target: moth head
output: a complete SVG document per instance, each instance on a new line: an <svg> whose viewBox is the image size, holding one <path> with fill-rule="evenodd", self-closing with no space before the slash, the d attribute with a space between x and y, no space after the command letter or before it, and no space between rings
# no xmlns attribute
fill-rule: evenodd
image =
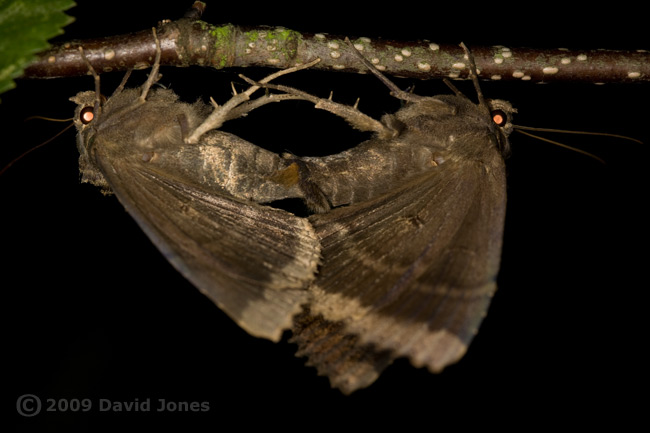
<svg viewBox="0 0 650 433"><path fill-rule="evenodd" d="M87 154L88 150L91 146L93 138L96 132L96 127L100 115L99 108L99 104L96 103L97 99L95 91L85 91L80 93L69 99L77 104L73 118L73 122L78 133L77 140L77 146L81 155Z"/></svg>
<svg viewBox="0 0 650 433"><path fill-rule="evenodd" d="M510 151L508 137L514 129L512 121L513 114L518 112L508 101L502 100L494 99L486 101L490 112L491 119L496 129L497 139L499 143L499 146L504 156L508 155Z"/></svg>
<svg viewBox="0 0 650 433"><path fill-rule="evenodd" d="M101 172L92 161L89 153L93 143L96 132L96 127L99 117L99 111L96 106L97 97L95 91L85 91L80 93L69 99L77 104L73 118L73 122L77 130L77 148L80 154L79 161L79 166L82 183L91 183L101 188L104 193L110 193L110 188Z"/></svg>
<svg viewBox="0 0 650 433"><path fill-rule="evenodd" d="M95 109L96 93L93 91L82 91L69 99L77 104L73 120L78 132L84 131L88 125L90 125L97 116Z"/></svg>

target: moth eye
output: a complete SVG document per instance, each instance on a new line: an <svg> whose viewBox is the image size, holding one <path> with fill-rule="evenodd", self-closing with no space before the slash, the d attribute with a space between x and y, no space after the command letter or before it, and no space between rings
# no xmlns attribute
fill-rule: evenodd
<svg viewBox="0 0 650 433"><path fill-rule="evenodd" d="M85 125L89 124L94 118L94 107L90 106L87 106L82 109L79 116L81 123Z"/></svg>
<svg viewBox="0 0 650 433"><path fill-rule="evenodd" d="M508 119L507 115L504 111L500 110L495 110L491 112L492 119L494 123L498 126L503 126L507 123Z"/></svg>

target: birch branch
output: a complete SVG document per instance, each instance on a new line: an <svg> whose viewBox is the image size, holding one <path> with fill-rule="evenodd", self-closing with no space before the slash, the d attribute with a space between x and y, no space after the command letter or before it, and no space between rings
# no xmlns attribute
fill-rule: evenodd
<svg viewBox="0 0 650 433"><path fill-rule="evenodd" d="M197 65L219 69L234 67L261 67L286 68L320 58L321 62L314 69L363 73L366 69L343 42L346 35L331 35L324 33L305 33L279 27L244 27L231 24L213 25L199 20L205 4L196 2L185 17L178 20L161 22L156 26L162 49L162 65L182 67ZM577 81L599 83L617 82L622 83L650 81L650 52L645 50L629 51L597 50L541 49L498 46L472 46L472 50L482 79L538 82ZM131 69L145 69L151 67L155 53L155 45L150 28L139 32L97 39L62 43L41 54L38 60L26 69L24 78L54 78L87 74L87 66L79 55L78 47L83 46L85 55L98 73ZM381 40L349 35L355 46L381 70L395 76L423 79L467 77L466 59L460 46L423 40L414 42Z"/></svg>

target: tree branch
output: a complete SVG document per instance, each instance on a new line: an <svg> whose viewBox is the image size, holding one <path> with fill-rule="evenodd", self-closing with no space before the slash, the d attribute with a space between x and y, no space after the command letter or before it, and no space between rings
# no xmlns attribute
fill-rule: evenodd
<svg viewBox="0 0 650 433"><path fill-rule="evenodd" d="M204 4L197 1L185 17L176 21L160 22L157 29L162 49L161 64L182 67L197 65L219 69L231 67L262 67L285 68L319 58L323 60L314 68L331 71L363 72L367 71L344 43L344 37L319 33L304 33L279 27L242 27L230 24L216 26L199 20ZM498 46L470 46L483 79L542 82L563 81L578 81L599 83L614 82L646 82L650 80L650 53L646 51L578 50L559 49L547 50ZM52 78L87 74L87 68L77 48L82 45L86 56L98 73L120 70L150 68L155 54L155 46L150 28L139 32L97 39L62 43L43 53L25 72L25 78ZM379 69L391 75L422 79L467 77L466 59L460 46L423 41L414 42L392 41L358 37L351 39Z"/></svg>

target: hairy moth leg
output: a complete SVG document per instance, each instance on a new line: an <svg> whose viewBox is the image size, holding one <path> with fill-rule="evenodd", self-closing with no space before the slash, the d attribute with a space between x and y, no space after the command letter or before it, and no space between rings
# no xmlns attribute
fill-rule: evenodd
<svg viewBox="0 0 650 433"><path fill-rule="evenodd" d="M196 128L185 141L190 144L197 143L202 135L211 130L217 129L226 121L233 118L231 112L240 105L249 100L251 95L261 87L259 84L255 84L244 92L235 95L223 105L219 106L215 106L213 112L205 119L203 123ZM320 61L320 58L313 61L302 65L300 65L276 72L266 77L259 82L262 84L266 83L280 76L303 69L309 68ZM245 112L239 112L238 117L255 108L261 105L253 105ZM271 99L267 102L274 102Z"/></svg>

